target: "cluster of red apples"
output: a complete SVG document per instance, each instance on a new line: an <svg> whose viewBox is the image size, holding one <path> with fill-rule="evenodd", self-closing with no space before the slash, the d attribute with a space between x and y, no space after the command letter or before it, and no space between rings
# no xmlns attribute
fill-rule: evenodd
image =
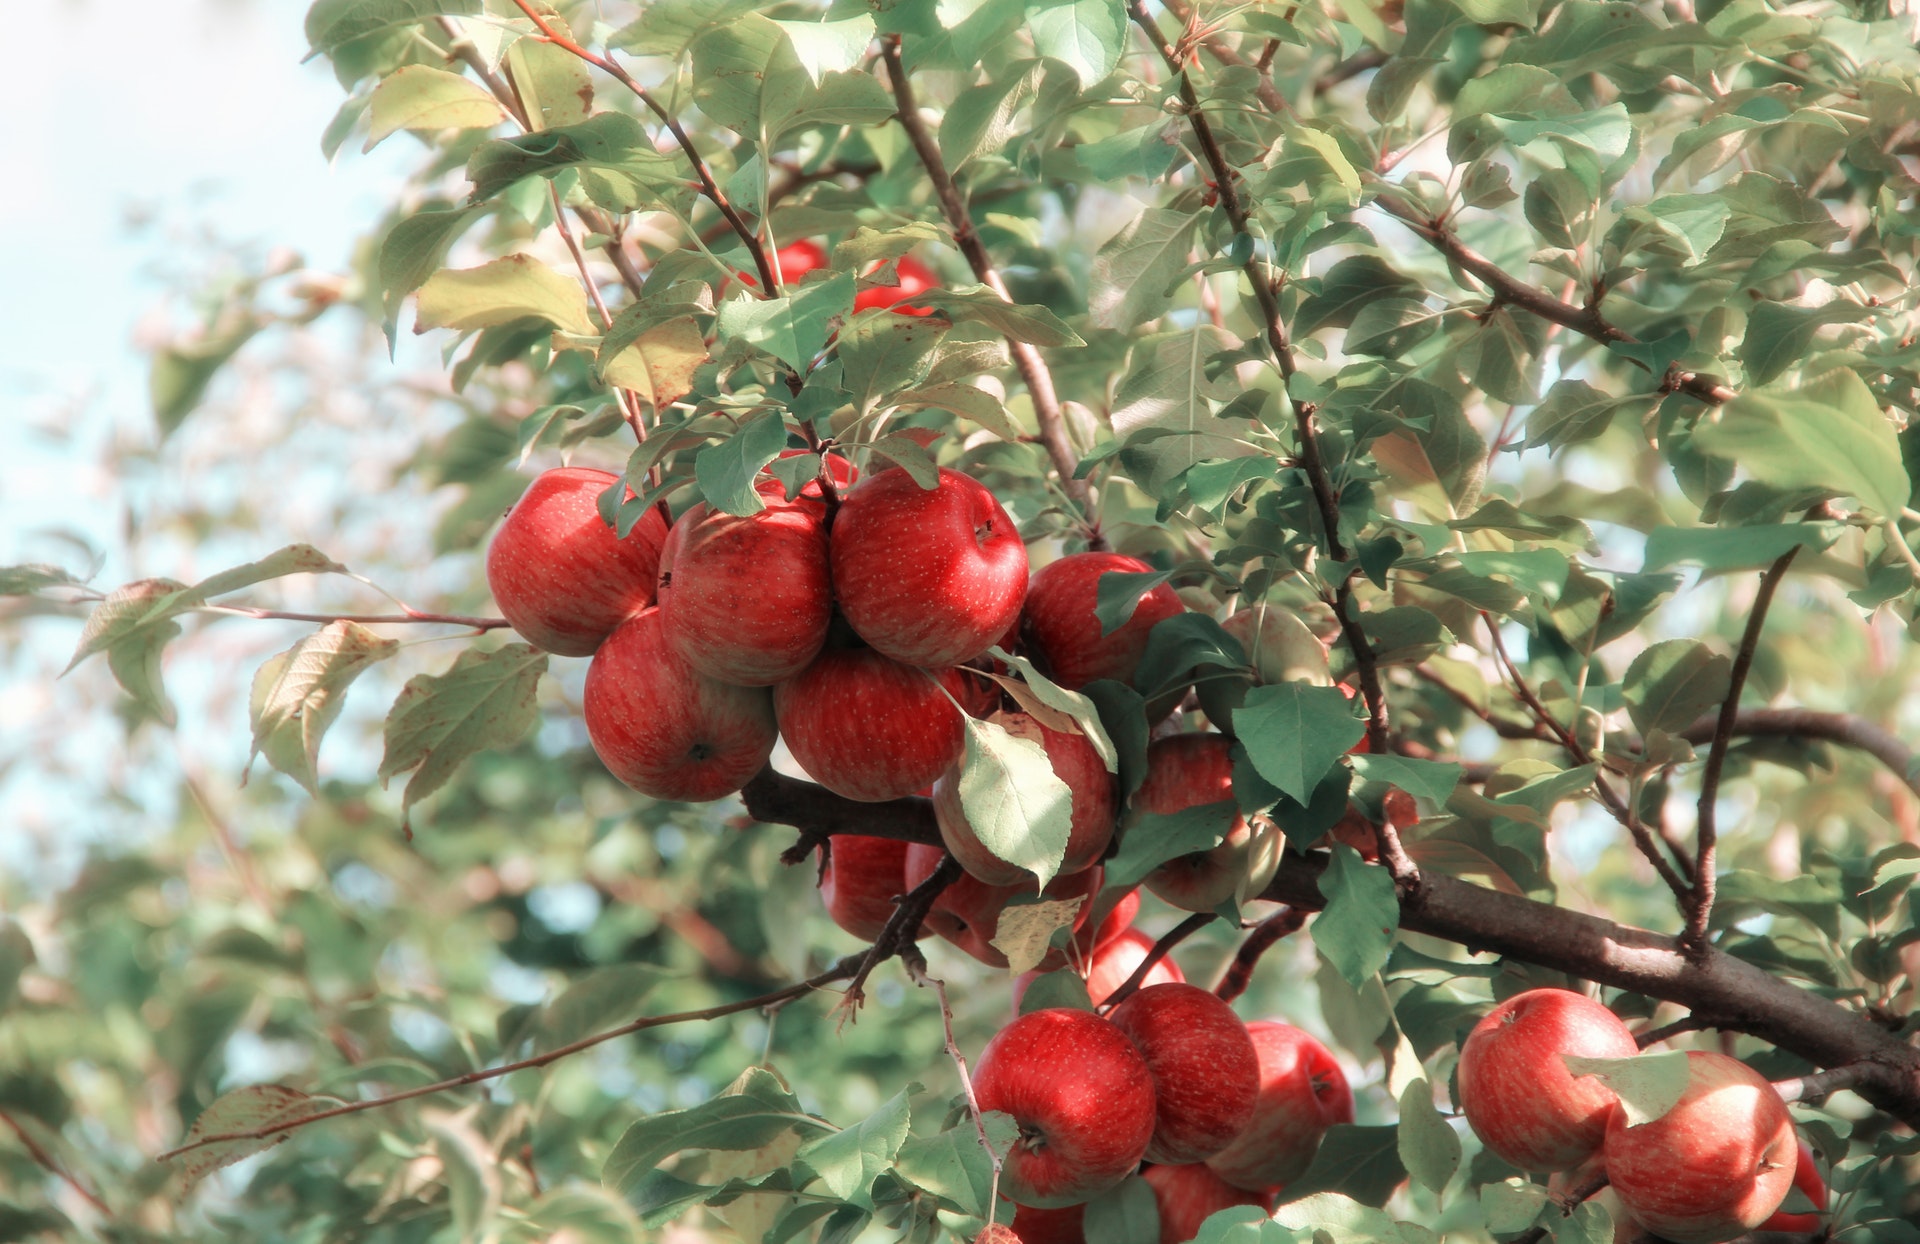
<svg viewBox="0 0 1920 1244"><path fill-rule="evenodd" d="M1714 1052L1688 1051L1686 1089L1666 1114L1635 1125L1614 1091L1595 1075L1575 1075L1563 1058L1625 1059L1639 1052L1635 1038L1609 1009L1583 995L1562 989L1535 989L1506 1000L1481 1020L1461 1048L1458 1070L1459 1104L1477 1135L1498 1157L1527 1172L1552 1173L1568 1189L1592 1184L1604 1173L1620 1239L1633 1237L1628 1222L1675 1244L1717 1244L1755 1230L1793 1232L1817 1230L1818 1215L1779 1212L1791 1189L1798 1186L1819 1209L1827 1193L1810 1150L1799 1143L1785 1103L1766 1078L1734 1058Z"/></svg>

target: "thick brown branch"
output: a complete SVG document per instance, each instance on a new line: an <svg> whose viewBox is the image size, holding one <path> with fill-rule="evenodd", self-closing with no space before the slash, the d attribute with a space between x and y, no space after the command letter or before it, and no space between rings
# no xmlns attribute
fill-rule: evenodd
<svg viewBox="0 0 1920 1244"><path fill-rule="evenodd" d="M1898 736L1878 725L1858 716L1796 708L1739 710L1735 718L1732 731L1736 736L1822 739L1865 752L1879 761L1915 793L1920 795L1920 772L1916 771L1915 754ZM1704 715L1681 732L1681 737L1694 744L1709 742L1717 728L1718 714Z"/></svg>
<svg viewBox="0 0 1920 1244"><path fill-rule="evenodd" d="M1196 932L1218 918L1213 912L1192 913L1158 940L1128 978L1099 1004L1102 1012L1109 1012L1139 989L1147 974L1176 946Z"/></svg>
<svg viewBox="0 0 1920 1244"><path fill-rule="evenodd" d="M896 34L881 37L881 53L898 107L896 115L932 183L943 214L976 279L1005 300L1012 301L974 226L966 199L953 180L938 147L920 115L912 84L900 57L901 38ZM1009 352L1030 395L1043 444L1068 496L1080 507L1091 548L1104 548L1090 486L1076 475L1079 460L1069 440L1060 401L1046 362L1034 345L1008 338Z"/></svg>
<svg viewBox="0 0 1920 1244"><path fill-rule="evenodd" d="M1763 573L1730 674L1729 688L1720 709L1703 776L1698 803L1696 861L1693 901L1683 942L1695 953L1703 951L1707 944L1709 922L1715 895L1715 855L1717 844L1716 804L1726 755L1734 730L1740 697L1754 658L1765 619L1774 595L1798 551L1797 545L1779 558Z"/></svg>
<svg viewBox="0 0 1920 1244"><path fill-rule="evenodd" d="M1818 1102L1834 1092L1853 1089L1882 1079L1887 1069L1882 1064L1861 1062L1836 1067L1825 1071L1774 1083L1774 1087L1786 1102Z"/></svg>
<svg viewBox="0 0 1920 1244"><path fill-rule="evenodd" d="M1249 985L1257 963L1268 949L1303 926L1306 918L1305 912L1288 907L1254 927L1243 940L1213 992L1224 1001L1231 1002L1243 994Z"/></svg>

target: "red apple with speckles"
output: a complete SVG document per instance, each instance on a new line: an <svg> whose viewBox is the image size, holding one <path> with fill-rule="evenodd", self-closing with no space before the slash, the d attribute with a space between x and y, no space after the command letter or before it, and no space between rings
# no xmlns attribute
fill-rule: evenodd
<svg viewBox="0 0 1920 1244"><path fill-rule="evenodd" d="M1090 1012L1062 1008L1037 1011L1015 1020L990 1041L977 1060L971 1077L980 1109L1005 1111L1019 1124L1019 1137L1005 1158L1000 1191L1017 1204L1045 1209L1081 1204L1118 1184L1135 1171L1155 1130L1156 1095L1153 1077L1137 1046L1114 1025Z"/></svg>
<svg viewBox="0 0 1920 1244"><path fill-rule="evenodd" d="M834 521L831 548L832 585L846 620L867 644L898 661L928 668L947 668L978 656L997 641L1019 616L1026 589L1027 555L1016 526L985 486L958 471L940 467L936 487L924 490L903 468L893 467L870 476L846 495Z"/></svg>
<svg viewBox="0 0 1920 1244"><path fill-rule="evenodd" d="M660 610L653 606L623 624L601 645L588 669L584 691L584 718L592 745L613 776L652 798L690 802L709 801L737 791L766 764L777 736L771 697L764 689L733 686L709 678L681 659L666 641Z"/></svg>
<svg viewBox="0 0 1920 1244"><path fill-rule="evenodd" d="M1236 1188L1260 1192L1290 1184L1309 1169L1327 1130L1336 1123L1352 1123L1355 1103L1348 1082L1330 1051L1314 1037L1290 1025L1270 1020L1246 1024L1259 1064L1259 1086L1251 1122L1226 1148L1205 1161L1215 1174Z"/></svg>
<svg viewBox="0 0 1920 1244"><path fill-rule="evenodd" d="M623 540L601 519L598 496L618 483L618 475L585 468L558 468L540 474L509 511L489 546L486 561L487 583L502 614L520 636L545 651L564 656L590 656L621 622L654 602L656 577L668 527L657 509L650 507Z"/></svg>
<svg viewBox="0 0 1920 1244"><path fill-rule="evenodd" d="M1651 1233L1679 1244L1717 1244L1748 1232L1775 1214L1794 1181L1797 1140L1787 1106L1764 1076L1733 1058L1713 1052L1687 1051L1689 1082L1681 1098L1663 1117L1631 1127L1624 1109L1615 1109L1607 1125L1603 1149L1611 1185L1634 1220Z"/></svg>
<svg viewBox="0 0 1920 1244"><path fill-rule="evenodd" d="M1259 1060L1245 1026L1227 1004L1208 991L1185 983L1167 983L1136 991L1119 1004L1108 1018L1139 1047L1153 1075L1157 1097L1157 1124L1146 1156L1151 1162L1177 1164L1201 1162L1226 1148L1250 1123L1259 1087Z"/></svg>
<svg viewBox="0 0 1920 1244"><path fill-rule="evenodd" d="M932 307L902 305L906 300L926 291L941 286L936 274L924 264L910 256L903 256L896 262L895 271L898 283L894 285L874 285L862 290L856 295L853 307L855 312L876 308L890 309L897 314L920 316L931 314Z"/></svg>
<svg viewBox="0 0 1920 1244"><path fill-rule="evenodd" d="M802 672L824 646L832 613L824 505L811 500L783 501L779 483L769 478L756 486L767 507L752 515L738 516L711 510L702 502L688 509L673 526L661 556L659 597L669 644L688 662L712 678L742 686L769 686Z"/></svg>
<svg viewBox="0 0 1920 1244"><path fill-rule="evenodd" d="M1478 1137L1500 1158L1524 1171L1549 1172L1568 1169L1588 1159L1600 1146L1618 1096L1597 1077L1573 1077L1561 1057L1626 1058L1639 1052L1634 1037L1610 1010L1583 995L1564 989L1535 989L1514 996L1493 1009L1476 1026L1462 1046L1458 1069L1459 1103Z"/></svg>
<svg viewBox="0 0 1920 1244"><path fill-rule="evenodd" d="M1804 1142L1800 1142L1791 1187L1800 1190L1815 1207L1815 1212L1776 1212L1757 1228L1761 1231L1792 1233L1811 1233L1819 1230L1828 1202L1828 1188L1820 1172L1813 1152Z"/></svg>
<svg viewBox="0 0 1920 1244"><path fill-rule="evenodd" d="M1031 876L1025 885L989 886L963 874L937 896L925 920L925 927L987 965L1001 969L1010 966L1004 953L992 945L1002 910L1016 900L1035 896ZM1104 870L1097 867L1054 878L1041 894L1050 902L1078 898L1084 899L1072 925L1076 931L1084 926L1094 897L1099 891ZM934 872L946 853L943 848L914 843L907 852L905 884L911 890ZM1040 971L1058 970L1067 960L1058 949L1049 951L1039 966Z"/></svg>
<svg viewBox="0 0 1920 1244"><path fill-rule="evenodd" d="M1111 841L1116 817L1115 780L1085 735L1052 730L1024 712L1001 711L987 718L1013 735L1042 745L1054 772L1068 788L1072 804L1069 833L1059 873L1079 872L1101 859ZM993 855L981 841L966 817L960 796L959 748L952 764L934 785L933 800L937 823L947 848L973 877L990 885L1017 885L1034 875Z"/></svg>
<svg viewBox="0 0 1920 1244"><path fill-rule="evenodd" d="M869 648L825 649L801 672L774 687L774 703L780 730L797 762L817 783L849 799L874 802L898 798L924 789L960 758L964 743L963 714L948 697L963 698L967 690L957 670L935 672L901 664Z"/></svg>
<svg viewBox="0 0 1920 1244"><path fill-rule="evenodd" d="M1087 1244L1083 1230L1084 1205L1074 1205L1055 1209L1042 1209L1030 1206L1018 1206L1010 1225L1022 1244Z"/></svg>
<svg viewBox="0 0 1920 1244"><path fill-rule="evenodd" d="M826 865L817 883L827 911L837 925L853 936L869 943L878 938L895 909L894 899L907 893L905 874L906 842L861 835L833 835Z"/></svg>
<svg viewBox="0 0 1920 1244"><path fill-rule="evenodd" d="M1172 859L1148 874L1146 888L1169 904L1194 912L1212 911L1233 896L1245 879L1264 885L1257 873L1270 877L1279 860L1279 836L1269 830L1256 833L1236 807L1224 840L1219 846ZM1170 815L1197 806L1233 801L1231 740L1217 733L1189 733L1163 737L1149 745L1147 776L1131 802L1129 825L1139 825L1144 815Z"/></svg>
<svg viewBox="0 0 1920 1244"><path fill-rule="evenodd" d="M1254 1192L1237 1188L1223 1181L1204 1163L1150 1166L1142 1176L1153 1189L1159 1214L1159 1244L1185 1244L1198 1236L1201 1225L1213 1214L1235 1206L1254 1205L1271 1214L1275 1194L1264 1191Z"/></svg>
<svg viewBox="0 0 1920 1244"><path fill-rule="evenodd" d="M1151 632L1160 621L1186 611L1175 589L1163 583L1141 597L1131 617L1111 634L1102 635L1096 612L1099 580L1107 573L1151 573L1154 568L1139 559L1111 553L1081 553L1063 557L1040 568L1032 576L1022 617L1022 639L1054 682L1073 690L1100 679L1113 679L1130 684Z"/></svg>
<svg viewBox="0 0 1920 1244"><path fill-rule="evenodd" d="M1094 948L1123 935L1130 930L1141 903L1137 888L1128 890L1119 897L1098 926L1091 942Z"/></svg>

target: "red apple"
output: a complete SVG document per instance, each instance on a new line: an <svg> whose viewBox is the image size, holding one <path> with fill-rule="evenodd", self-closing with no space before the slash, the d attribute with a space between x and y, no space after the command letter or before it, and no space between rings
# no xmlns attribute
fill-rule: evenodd
<svg viewBox="0 0 1920 1244"><path fill-rule="evenodd" d="M1146 1062L1132 1041L1111 1023L1086 1011L1061 1008L1037 1011L1013 1021L990 1041L976 1061L972 1076L977 1102L983 1111L1002 1110L1015 1118L1021 1133L1005 1159L1000 1190L1017 1204L1049 1209L1083 1203L1124 1181L1136 1169L1155 1131L1155 1085Z"/></svg>
<svg viewBox="0 0 1920 1244"><path fill-rule="evenodd" d="M821 785L849 799L874 802L896 799L923 789L959 758L964 746L962 715L947 693L959 698L965 690L957 670L929 671L900 664L868 648L830 649L821 652L805 670L774 687L774 705L782 736L801 767Z"/></svg>
<svg viewBox="0 0 1920 1244"><path fill-rule="evenodd" d="M1797 1138L1786 1105L1765 1077L1733 1058L1713 1052L1687 1051L1689 1083L1678 1103L1666 1115L1638 1126L1629 1126L1624 1108L1614 1111L1606 1127L1604 1151L1611 1183L1631 1216L1647 1231L1680 1244L1718 1244L1752 1230L1778 1210L1794 1180Z"/></svg>
<svg viewBox="0 0 1920 1244"><path fill-rule="evenodd" d="M802 239L780 247L775 255L777 274L784 286L798 284L804 275L812 271L828 268L830 264L828 254L822 246L810 240ZM757 287L759 282L756 273L740 272L739 277L745 285Z"/></svg>
<svg viewBox="0 0 1920 1244"><path fill-rule="evenodd" d="M1135 558L1109 553L1081 553L1063 557L1035 571L1028 585L1028 599L1022 614L1022 638L1053 681L1073 690L1100 679L1114 679L1131 685L1133 674L1145 650L1151 630L1161 621L1186 610L1174 589L1163 583L1141 597L1129 621L1105 637L1095 613L1099 581L1107 572L1151 573L1154 568Z"/></svg>
<svg viewBox="0 0 1920 1244"><path fill-rule="evenodd" d="M1001 912L1016 899L1034 895L1032 881L1020 886L989 886L964 874L938 895L925 921L925 927L987 965L1000 968L1009 966L1006 955L990 943L996 934ZM1103 869L1091 868L1078 873L1056 877L1042 893L1047 900L1085 899L1072 925L1076 931L1085 924L1094 897L1100 889ZM914 843L907 852L905 881L910 890L931 875L947 852L943 848ZM1039 966L1041 971L1056 970L1065 963L1065 955L1051 950Z"/></svg>
<svg viewBox="0 0 1920 1244"><path fill-rule="evenodd" d="M1236 808L1225 839L1218 847L1169 860L1146 877L1146 888L1170 904L1194 912L1212 911L1232 897L1249 874L1264 872L1269 876L1278 863L1279 837L1268 829L1256 834ZM1163 737L1149 745L1147 776L1131 802L1130 823L1137 824L1140 814L1164 815L1233 799L1231 741L1217 733L1189 733Z"/></svg>
<svg viewBox="0 0 1920 1244"><path fill-rule="evenodd" d="M1369 754L1371 746L1371 740L1364 736L1348 750L1348 755ZM1346 684L1339 684L1339 689L1348 701L1352 701L1363 698L1359 689Z"/></svg>
<svg viewBox="0 0 1920 1244"><path fill-rule="evenodd" d="M1813 1233L1820 1229L1821 1221L1828 1204L1828 1190L1811 1148L1801 1141L1791 1186L1803 1192L1815 1208L1815 1212L1807 1213L1776 1212L1758 1227L1760 1231L1791 1233Z"/></svg>
<svg viewBox="0 0 1920 1244"><path fill-rule="evenodd" d="M940 467L936 488L923 490L904 469L893 467L870 476L847 494L835 517L831 546L832 585L844 616L858 634L875 649L906 664L934 668L952 667L987 650L1019 615L1026 588L1027 554L1015 525L984 485L956 471Z"/></svg>
<svg viewBox="0 0 1920 1244"><path fill-rule="evenodd" d="M829 452L821 455L837 492L843 492L857 482L859 471L846 459L837 453ZM784 487L773 476L770 465L761 469L761 478L756 480L756 487L770 504L785 499ZM817 476L802 486L796 497L814 500L824 498ZM813 452L805 449L786 449L779 453L778 458L785 459ZM769 493L766 489L769 482L779 486L779 491Z"/></svg>
<svg viewBox="0 0 1920 1244"><path fill-rule="evenodd" d="M509 511L489 546L486 561L487 581L502 614L522 637L543 650L565 656L590 656L621 622L652 603L667 523L651 506L622 541L599 515L598 496L620 479L611 473L583 468L562 468L542 472Z"/></svg>
<svg viewBox="0 0 1920 1244"><path fill-rule="evenodd" d="M1634 1037L1610 1010L1583 995L1566 989L1531 989L1498 1005L1479 1022L1461 1047L1458 1069L1459 1103L1474 1131L1497 1156L1524 1171L1549 1172L1571 1168L1588 1159L1600 1146L1618 1096L1596 1077L1575 1078L1563 1062L1563 1054L1595 1058L1626 1058L1639 1052Z"/></svg>
<svg viewBox="0 0 1920 1244"><path fill-rule="evenodd" d="M669 643L684 659L710 677L740 686L767 686L800 673L823 648L832 612L824 505L808 500L782 502L779 483L770 479L757 486L768 507L747 517L712 511L703 503L694 505L676 521L661 555L659 598Z"/></svg>
<svg viewBox="0 0 1920 1244"><path fill-rule="evenodd" d="M1074 1205L1056 1209L1044 1209L1028 1206L1018 1206L1010 1226L1022 1244L1087 1244L1083 1228L1084 1205Z"/></svg>
<svg viewBox="0 0 1920 1244"><path fill-rule="evenodd" d="M1344 1074L1329 1050L1311 1035L1279 1021L1259 1021L1246 1025L1259 1061L1260 1083L1252 1119L1231 1144L1205 1162L1217 1176L1236 1188L1260 1192L1290 1184L1310 1167L1326 1131L1335 1124L1353 1122L1354 1099Z"/></svg>
<svg viewBox="0 0 1920 1244"><path fill-rule="evenodd" d="M819 889L829 915L840 928L868 943L878 938L895 909L894 899L906 893L905 870L907 842L875 837L843 834L832 837L827 863L818 880Z"/></svg>
<svg viewBox="0 0 1920 1244"><path fill-rule="evenodd" d="M1155 939L1146 933L1129 928L1112 938L1098 944L1088 959L1085 979L1090 1000L1097 1007L1130 978L1155 945ZM1162 956L1143 977L1141 988L1164 983L1184 983L1186 978L1170 956ZM1043 973L1037 968L1017 977L1013 989L1013 1004L1017 1012L1027 988Z"/></svg>
<svg viewBox="0 0 1920 1244"><path fill-rule="evenodd" d="M937 275L924 264L910 256L903 256L897 262L895 269L898 284L890 286L875 285L860 291L856 296L853 308L855 312L876 308L888 308L899 314L919 316L931 314L932 308L920 306L901 305L905 300L940 285Z"/></svg>
<svg viewBox="0 0 1920 1244"><path fill-rule="evenodd" d="M1054 773L1067 785L1072 800L1069 835L1059 873L1074 873L1091 866L1104 855L1112 838L1116 814L1115 780L1088 739L1082 734L1053 731L1026 713L1002 711L988 718L1015 736L1042 744ZM972 876L991 885L1016 885L1034 874L1000 859L990 852L967 821L959 792L960 770L958 748L953 763L935 783L933 798L937 822L946 847ZM882 731L875 737L892 738Z"/></svg>
<svg viewBox="0 0 1920 1244"><path fill-rule="evenodd" d="M1236 1206L1255 1205L1270 1214L1274 1203L1274 1193L1245 1191L1224 1182L1204 1163L1150 1166L1142 1175L1153 1189L1159 1213L1159 1244L1184 1244L1196 1238L1202 1225L1211 1215Z"/></svg>
<svg viewBox="0 0 1920 1244"><path fill-rule="evenodd" d="M1099 925L1092 939L1092 944L1095 949L1109 941L1122 936L1129 931L1140 907L1140 898L1137 888L1127 891L1118 899Z"/></svg>
<svg viewBox="0 0 1920 1244"><path fill-rule="evenodd" d="M989 1225L974 1237L974 1244L1025 1244L1022 1238L1011 1226L995 1223Z"/></svg>
<svg viewBox="0 0 1920 1244"><path fill-rule="evenodd" d="M1205 989L1182 983L1167 983L1140 990L1126 998L1108 1016L1139 1047L1154 1077L1158 1117L1147 1157L1149 1161L1172 1164L1201 1162L1226 1148L1250 1123L1259 1087L1259 1062L1245 1026L1227 1004Z"/></svg>
<svg viewBox="0 0 1920 1244"><path fill-rule="evenodd" d="M584 717L592 746L614 776L637 791L657 799L693 802L713 800L737 791L765 766L777 736L770 694L764 690L723 684L704 675L680 658L666 642L660 609L651 606L622 625L601 646L589 666L584 689Z"/></svg>

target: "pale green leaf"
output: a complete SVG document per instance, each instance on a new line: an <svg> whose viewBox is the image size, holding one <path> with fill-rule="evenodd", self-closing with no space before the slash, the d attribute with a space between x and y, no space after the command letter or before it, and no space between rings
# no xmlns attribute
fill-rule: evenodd
<svg viewBox="0 0 1920 1244"><path fill-rule="evenodd" d="M1839 368L1791 390L1746 391L1700 423L1691 441L1701 452L1730 459L1753 478L1781 489L1820 488L1857 497L1881 517L1897 517L1907 502L1910 487L1895 430L1870 390L1851 369Z"/></svg>
<svg viewBox="0 0 1920 1244"><path fill-rule="evenodd" d="M253 755L264 754L272 765L317 795L316 757L322 737L341 711L348 686L365 670L399 651L400 642L385 638L356 622L334 621L266 661L254 677L249 705Z"/></svg>
<svg viewBox="0 0 1920 1244"><path fill-rule="evenodd" d="M568 277L522 252L493 260L477 268L438 271L423 284L417 295L416 332L443 327L466 331L506 324L525 318L540 318L567 332L586 337L596 331L584 292L576 278Z"/></svg>
<svg viewBox="0 0 1920 1244"><path fill-rule="evenodd" d="M1063 860L1071 823L1071 791L1055 772L1041 743L1012 735L996 723L966 717L965 749L959 767L958 790L965 818L983 844L996 857L1034 873L1041 889L1054 878Z"/></svg>
<svg viewBox="0 0 1920 1244"><path fill-rule="evenodd" d="M511 643L493 651L470 649L462 653L444 675L418 675L407 682L387 717L384 732L384 754L377 775L383 783L401 772L414 771L403 794L403 825L413 805L443 785L461 763L481 750L511 746L533 726L538 716L535 692L548 663L547 655L524 643Z"/></svg>
<svg viewBox="0 0 1920 1244"><path fill-rule="evenodd" d="M1630 1127L1657 1120L1673 1108L1684 1094L1690 1081L1689 1057L1685 1050L1635 1055L1619 1059L1589 1058L1572 1055L1560 1056L1574 1077L1596 1076L1618 1095Z"/></svg>
<svg viewBox="0 0 1920 1244"><path fill-rule="evenodd" d="M407 65L393 72L374 90L369 105L370 133L362 150L370 150L396 131L486 128L503 120L506 114L501 106L485 88L463 75L420 65Z"/></svg>

